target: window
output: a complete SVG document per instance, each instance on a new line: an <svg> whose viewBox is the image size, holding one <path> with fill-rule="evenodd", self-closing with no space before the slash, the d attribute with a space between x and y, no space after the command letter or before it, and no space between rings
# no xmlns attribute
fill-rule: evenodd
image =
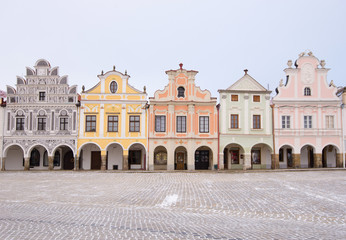
<svg viewBox="0 0 346 240"><path fill-rule="evenodd" d="M108 132L118 132L118 116L108 116Z"/></svg>
<svg viewBox="0 0 346 240"><path fill-rule="evenodd" d="M39 152L36 148L32 150L30 157L30 167L39 166L40 166L40 154Z"/></svg>
<svg viewBox="0 0 346 240"><path fill-rule="evenodd" d="M261 116L259 115L253 115L253 129L261 129L261 119L260 121Z"/></svg>
<svg viewBox="0 0 346 240"><path fill-rule="evenodd" d="M239 118L238 114L232 114L231 117L231 128L234 129L235 129L239 128Z"/></svg>
<svg viewBox="0 0 346 240"><path fill-rule="evenodd" d="M260 95L253 95L253 102L260 102Z"/></svg>
<svg viewBox="0 0 346 240"><path fill-rule="evenodd" d="M305 87L304 90L304 96L311 96L311 89L309 87Z"/></svg>
<svg viewBox="0 0 346 240"><path fill-rule="evenodd" d="M60 130L68 130L68 118L60 118Z"/></svg>
<svg viewBox="0 0 346 240"><path fill-rule="evenodd" d="M58 151L56 151L54 156L53 165L56 166L60 166L60 152Z"/></svg>
<svg viewBox="0 0 346 240"><path fill-rule="evenodd" d="M140 130L140 116L130 116L130 132L139 132Z"/></svg>
<svg viewBox="0 0 346 240"><path fill-rule="evenodd" d="M328 115L327 117L326 115L326 128L329 129L333 129L334 127L334 116L332 116Z"/></svg>
<svg viewBox="0 0 346 240"><path fill-rule="evenodd" d="M231 101L238 101L238 95L231 95Z"/></svg>
<svg viewBox="0 0 346 240"><path fill-rule="evenodd" d="M186 116L177 116L177 132L185 133L186 131Z"/></svg>
<svg viewBox="0 0 346 240"><path fill-rule="evenodd" d="M141 150L129 150L129 161L130 165L133 164L141 164Z"/></svg>
<svg viewBox="0 0 346 240"><path fill-rule="evenodd" d="M86 118L86 132L96 132L96 115L87 115Z"/></svg>
<svg viewBox="0 0 346 240"><path fill-rule="evenodd" d="M284 128L289 129L290 127L290 116L282 116L282 128Z"/></svg>
<svg viewBox="0 0 346 240"><path fill-rule="evenodd" d="M304 128L312 128L312 116L304 116Z"/></svg>
<svg viewBox="0 0 346 240"><path fill-rule="evenodd" d="M155 131L158 132L165 132L166 118L166 116L155 116Z"/></svg>
<svg viewBox="0 0 346 240"><path fill-rule="evenodd" d="M181 97L183 97L184 99L185 95L185 91L184 87L178 87L178 98Z"/></svg>
<svg viewBox="0 0 346 240"><path fill-rule="evenodd" d="M45 101L45 92L39 92L39 101Z"/></svg>
<svg viewBox="0 0 346 240"><path fill-rule="evenodd" d="M46 130L46 118L38 118L38 130Z"/></svg>
<svg viewBox="0 0 346 240"><path fill-rule="evenodd" d="M202 133L208 133L209 131L209 116L200 116L199 119L199 132Z"/></svg>
<svg viewBox="0 0 346 240"><path fill-rule="evenodd" d="M24 118L16 118L16 130L24 130Z"/></svg>
<svg viewBox="0 0 346 240"><path fill-rule="evenodd" d="M114 81L112 81L110 85L110 89L111 93L116 93L117 89L117 87L118 87L116 82Z"/></svg>

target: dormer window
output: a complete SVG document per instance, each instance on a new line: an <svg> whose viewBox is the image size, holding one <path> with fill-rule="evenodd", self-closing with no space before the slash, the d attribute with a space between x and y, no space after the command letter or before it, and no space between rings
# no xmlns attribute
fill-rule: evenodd
<svg viewBox="0 0 346 240"><path fill-rule="evenodd" d="M304 96L311 96L311 89L309 87L305 87L304 90Z"/></svg>
<svg viewBox="0 0 346 240"><path fill-rule="evenodd" d="M185 91L184 87L178 87L178 96L176 97L180 98L178 97L183 97L184 99L185 95Z"/></svg>
<svg viewBox="0 0 346 240"><path fill-rule="evenodd" d="M111 93L116 93L117 89L117 87L118 87L116 82L114 81L112 81L110 85L110 89Z"/></svg>
<svg viewBox="0 0 346 240"><path fill-rule="evenodd" d="M45 92L39 92L39 101L45 101Z"/></svg>

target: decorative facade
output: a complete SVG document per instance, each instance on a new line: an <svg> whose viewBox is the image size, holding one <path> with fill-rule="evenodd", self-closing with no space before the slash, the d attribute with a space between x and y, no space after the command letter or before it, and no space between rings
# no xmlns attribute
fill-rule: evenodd
<svg viewBox="0 0 346 240"><path fill-rule="evenodd" d="M136 169L147 169L147 102L145 88L143 92L136 89L128 83L130 76L119 72L113 66L113 70L97 76L100 80L94 87L84 92L84 87L81 95L80 124L78 146L78 154L79 158L78 167L85 170L96 169L106 170L107 169L117 169L121 170Z"/></svg>
<svg viewBox="0 0 346 240"><path fill-rule="evenodd" d="M6 93L0 90L0 158L1 156L0 163L0 169L3 169L2 165L3 161L3 145L4 131L3 133L4 127L4 118L6 103L4 100L4 98L6 98Z"/></svg>
<svg viewBox="0 0 346 240"><path fill-rule="evenodd" d="M251 169L272 168L273 139L272 134L272 114L270 104L270 91L266 89L261 85L245 71L245 75L227 89L223 90L217 90L220 94L219 123L220 145L219 152L221 169Z"/></svg>
<svg viewBox="0 0 346 240"><path fill-rule="evenodd" d="M180 69L166 71L168 78L168 85L162 90L155 91L154 97L150 97L149 120L149 170L198 170L207 169L212 170L217 162L218 131L217 120L216 98L211 97L210 91L202 90L195 85L195 76L199 72L191 70L186 70L182 68L183 64L180 64Z"/></svg>
<svg viewBox="0 0 346 240"><path fill-rule="evenodd" d="M58 67L52 68L50 64L47 60L41 59L35 63L34 69L26 67L26 77L21 77L17 76L17 81L16 88L7 85L7 103L4 122L5 124L4 132L2 168L8 170L50 169L73 169L76 150L78 127L77 123L78 113L77 105L78 101L77 86L68 86L68 76L60 76Z"/></svg>
<svg viewBox="0 0 346 240"><path fill-rule="evenodd" d="M325 68L325 60L319 61L311 52L300 54L293 67L292 60L287 61L288 67L284 70L286 74L286 79L285 84L282 79L279 86L276 91L277 95L273 98L274 110L275 158L281 168L342 167L342 127L341 102L336 94L337 90L332 81L328 84L327 79L328 68Z"/></svg>

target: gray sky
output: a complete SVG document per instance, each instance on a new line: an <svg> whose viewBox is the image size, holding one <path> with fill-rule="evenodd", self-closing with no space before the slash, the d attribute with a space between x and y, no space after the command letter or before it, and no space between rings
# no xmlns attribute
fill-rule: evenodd
<svg viewBox="0 0 346 240"><path fill-rule="evenodd" d="M288 59L296 60L301 51L311 50L317 58L326 60L326 67L331 68L327 81L333 80L337 86L346 85L345 77L346 37L346 1L326 0L297 0L284 1L276 0L238 1L198 0L194 1L134 0L123 1L111 0L85 0L81 1L65 0L54 1L42 0L0 0L0 68L1 72L0 89L6 90L6 85L16 86L16 75L24 75L26 66L32 67L39 58L47 59L54 66L60 66L60 75L69 75L69 85L78 84L78 93L84 84L87 90L98 82L97 76L102 70L109 71L114 64L117 70L123 72L127 69L130 79L130 84L141 90L145 84L150 97L157 89L163 89L168 82L166 70L179 68L178 63L183 62L184 68L200 71L196 77L196 84L202 88L210 90L213 96L218 97L217 90L227 88L242 76L245 68L249 69L249 74L265 87L269 85L272 92L278 85L280 79L285 77L283 72Z"/></svg>

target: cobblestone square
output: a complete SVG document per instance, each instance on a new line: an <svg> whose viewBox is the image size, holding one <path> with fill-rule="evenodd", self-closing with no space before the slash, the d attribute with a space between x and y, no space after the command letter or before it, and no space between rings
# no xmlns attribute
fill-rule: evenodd
<svg viewBox="0 0 346 240"><path fill-rule="evenodd" d="M345 239L346 233L345 215L346 211L346 171L298 171L227 173L205 172L157 172L153 173L135 172L107 172L93 171L83 172L63 171L45 172L41 171L21 172L0 172L0 239L211 239Z"/></svg>

